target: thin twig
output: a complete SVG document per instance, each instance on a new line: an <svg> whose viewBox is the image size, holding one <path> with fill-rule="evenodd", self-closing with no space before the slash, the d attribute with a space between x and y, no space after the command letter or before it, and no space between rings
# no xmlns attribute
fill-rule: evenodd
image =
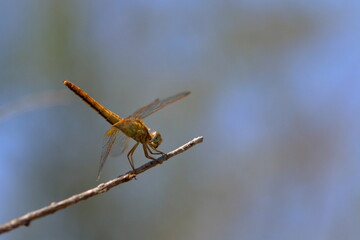
<svg viewBox="0 0 360 240"><path fill-rule="evenodd" d="M16 218L0 226L0 234L4 233L23 225L28 226L30 222L34 220L45 216L58 211L67 207L75 204L80 201L85 200L96 195L106 192L112 188L118 185L129 181L135 178L137 174L139 174L167 160L185 151L199 143L203 141L203 136L197 137L180 147L158 158L157 161L151 161L132 171L130 171L116 178L105 183L103 183L94 188L90 189L86 191L72 196L66 199L59 202L54 202L47 206L37 210L28 213L18 218Z"/></svg>

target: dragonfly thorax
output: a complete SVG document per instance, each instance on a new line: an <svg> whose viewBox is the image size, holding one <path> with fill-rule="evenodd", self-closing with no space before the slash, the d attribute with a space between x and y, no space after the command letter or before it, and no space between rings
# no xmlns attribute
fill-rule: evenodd
<svg viewBox="0 0 360 240"><path fill-rule="evenodd" d="M150 145L154 148L156 149L162 142L162 138L160 133L157 131L152 132L150 134L151 138L151 142L150 140L149 144Z"/></svg>

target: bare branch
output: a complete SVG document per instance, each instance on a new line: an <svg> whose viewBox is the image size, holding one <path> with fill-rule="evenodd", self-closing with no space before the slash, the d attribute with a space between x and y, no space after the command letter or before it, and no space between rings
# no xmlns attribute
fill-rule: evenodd
<svg viewBox="0 0 360 240"><path fill-rule="evenodd" d="M23 225L28 226L30 222L34 220L56 212L67 207L75 204L80 201L85 200L96 195L106 192L112 188L118 185L129 181L135 178L137 174L139 174L167 160L185 151L199 143L203 141L203 136L195 138L182 146L158 158L157 161L151 161L132 171L130 171L116 178L105 183L103 183L94 188L90 189L86 191L72 196L66 199L59 202L54 202L47 206L37 210L28 213L18 218L12 220L0 226L0 234L4 233Z"/></svg>

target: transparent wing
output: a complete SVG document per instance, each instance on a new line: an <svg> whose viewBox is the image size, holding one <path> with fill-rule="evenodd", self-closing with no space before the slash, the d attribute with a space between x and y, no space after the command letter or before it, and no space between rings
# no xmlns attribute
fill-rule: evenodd
<svg viewBox="0 0 360 240"><path fill-rule="evenodd" d="M103 144L101 156L100 163L97 176L97 181L100 177L101 171L105 163L114 144L116 139L120 132L121 131L117 128L114 127L110 129L105 133Z"/></svg>
<svg viewBox="0 0 360 240"><path fill-rule="evenodd" d="M110 152L110 156L112 157L116 157L120 155L125 152L128 147L130 142L130 138L128 137L124 134L120 134L116 139Z"/></svg>
<svg viewBox="0 0 360 240"><path fill-rule="evenodd" d="M161 109L168 105L177 101L185 97L190 94L189 90L188 92L182 92L167 98L161 100L159 99L155 99L154 101L147 105L139 109L129 116L129 118L144 118Z"/></svg>

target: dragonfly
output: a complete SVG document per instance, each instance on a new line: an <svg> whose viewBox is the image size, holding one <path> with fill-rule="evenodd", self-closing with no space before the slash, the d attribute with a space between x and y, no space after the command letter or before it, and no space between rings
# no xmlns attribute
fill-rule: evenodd
<svg viewBox="0 0 360 240"><path fill-rule="evenodd" d="M127 155L127 158L134 173L136 172L133 158L133 154L138 146L141 144L146 158L157 161L159 160L150 155L162 155L166 154L157 149L163 140L160 133L157 131L150 132L150 130L141 119L143 119L170 104L180 100L190 94L190 91L185 91L163 99L158 98L137 110L132 114L126 118L121 118L120 116L106 108L73 83L65 79L64 84L85 102L102 116L108 122L113 126L109 130L105 132L104 141L97 176L97 180L99 179L104 165L111 151L114 152L114 144L122 151L119 153L124 153L127 149L130 143L131 138L137 142L135 144L130 150Z"/></svg>

